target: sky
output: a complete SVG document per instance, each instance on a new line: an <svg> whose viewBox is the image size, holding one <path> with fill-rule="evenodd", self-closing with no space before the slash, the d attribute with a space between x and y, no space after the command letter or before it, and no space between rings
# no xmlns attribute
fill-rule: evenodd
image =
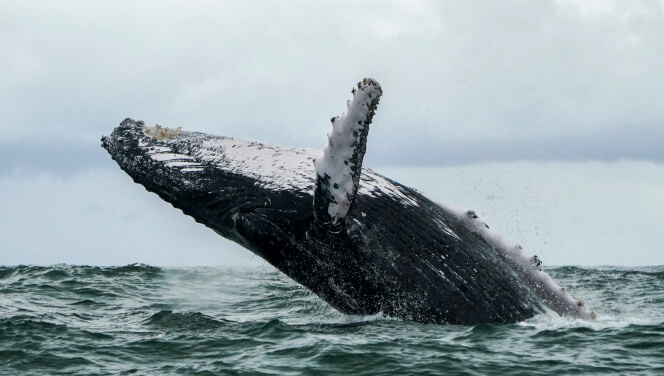
<svg viewBox="0 0 664 376"><path fill-rule="evenodd" d="M475 210L497 231L553 265L664 265L664 246L659 235L664 216L664 1L411 1L407 2L191 1L0 1L0 230L0 265L69 263L119 266L137 261L157 265L259 265L263 261L198 224L131 181L100 147L100 139L127 117L161 125L286 145L323 148L331 117L342 113L354 83L367 76L379 80L384 92L370 133L365 165L452 206Z"/></svg>

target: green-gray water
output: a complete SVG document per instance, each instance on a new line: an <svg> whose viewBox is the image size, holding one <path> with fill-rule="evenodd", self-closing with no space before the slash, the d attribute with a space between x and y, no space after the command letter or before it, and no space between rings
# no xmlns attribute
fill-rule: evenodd
<svg viewBox="0 0 664 376"><path fill-rule="evenodd" d="M0 375L157 375L168 374L201 375L360 375L517 374L529 375L570 374L664 374L664 267L630 268L613 267L593 268L560 267L548 269L549 273L599 315L595 322L564 319L549 313L516 325L482 325L470 327L403 322L383 317L352 317L339 314L313 295L272 268L161 268L142 265L119 267L96 267L58 265L50 267L0 267Z"/></svg>

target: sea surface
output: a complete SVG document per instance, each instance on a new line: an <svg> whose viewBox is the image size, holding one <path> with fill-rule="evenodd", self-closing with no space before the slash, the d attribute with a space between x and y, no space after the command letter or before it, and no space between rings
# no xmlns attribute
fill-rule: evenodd
<svg viewBox="0 0 664 376"><path fill-rule="evenodd" d="M546 270L598 315L594 322L560 318L551 312L514 325L451 326L403 322L379 315L367 317L341 315L315 296L271 267L235 268L164 268L137 264L120 267L97 267L68 265L0 267L0 375L441 375L497 374L502 375L578 375L641 374L664 375L664 267L601 267L595 268L557 267Z"/></svg>

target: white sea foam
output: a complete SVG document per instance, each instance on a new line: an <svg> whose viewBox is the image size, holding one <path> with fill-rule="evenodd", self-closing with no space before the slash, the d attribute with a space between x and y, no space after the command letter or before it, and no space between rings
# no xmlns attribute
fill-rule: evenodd
<svg viewBox="0 0 664 376"><path fill-rule="evenodd" d="M632 325L661 325L661 318L632 316L619 316L608 314L598 314L595 320L589 320L576 317L565 316L561 316L552 311L548 311L522 322L518 323L519 326L532 327L541 330L557 330L575 328L587 328L595 330L600 330L614 328L625 328Z"/></svg>

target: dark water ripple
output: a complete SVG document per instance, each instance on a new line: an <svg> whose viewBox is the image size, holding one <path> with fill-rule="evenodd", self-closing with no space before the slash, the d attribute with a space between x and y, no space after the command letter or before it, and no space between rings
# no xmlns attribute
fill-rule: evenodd
<svg viewBox="0 0 664 376"><path fill-rule="evenodd" d="M149 266L99 267L56 265L47 267L28 266L0 267L0 375L151 375L160 374L203 375L336 375L359 374L373 375L504 374L539 375L564 374L664 374L664 267L630 268L611 267L595 268L560 267L549 270L553 277L579 297L599 315L595 322L564 319L548 313L516 325L480 325L471 327L421 324L399 321L380 316L356 317L340 315L314 296L271 268L160 268Z"/></svg>

